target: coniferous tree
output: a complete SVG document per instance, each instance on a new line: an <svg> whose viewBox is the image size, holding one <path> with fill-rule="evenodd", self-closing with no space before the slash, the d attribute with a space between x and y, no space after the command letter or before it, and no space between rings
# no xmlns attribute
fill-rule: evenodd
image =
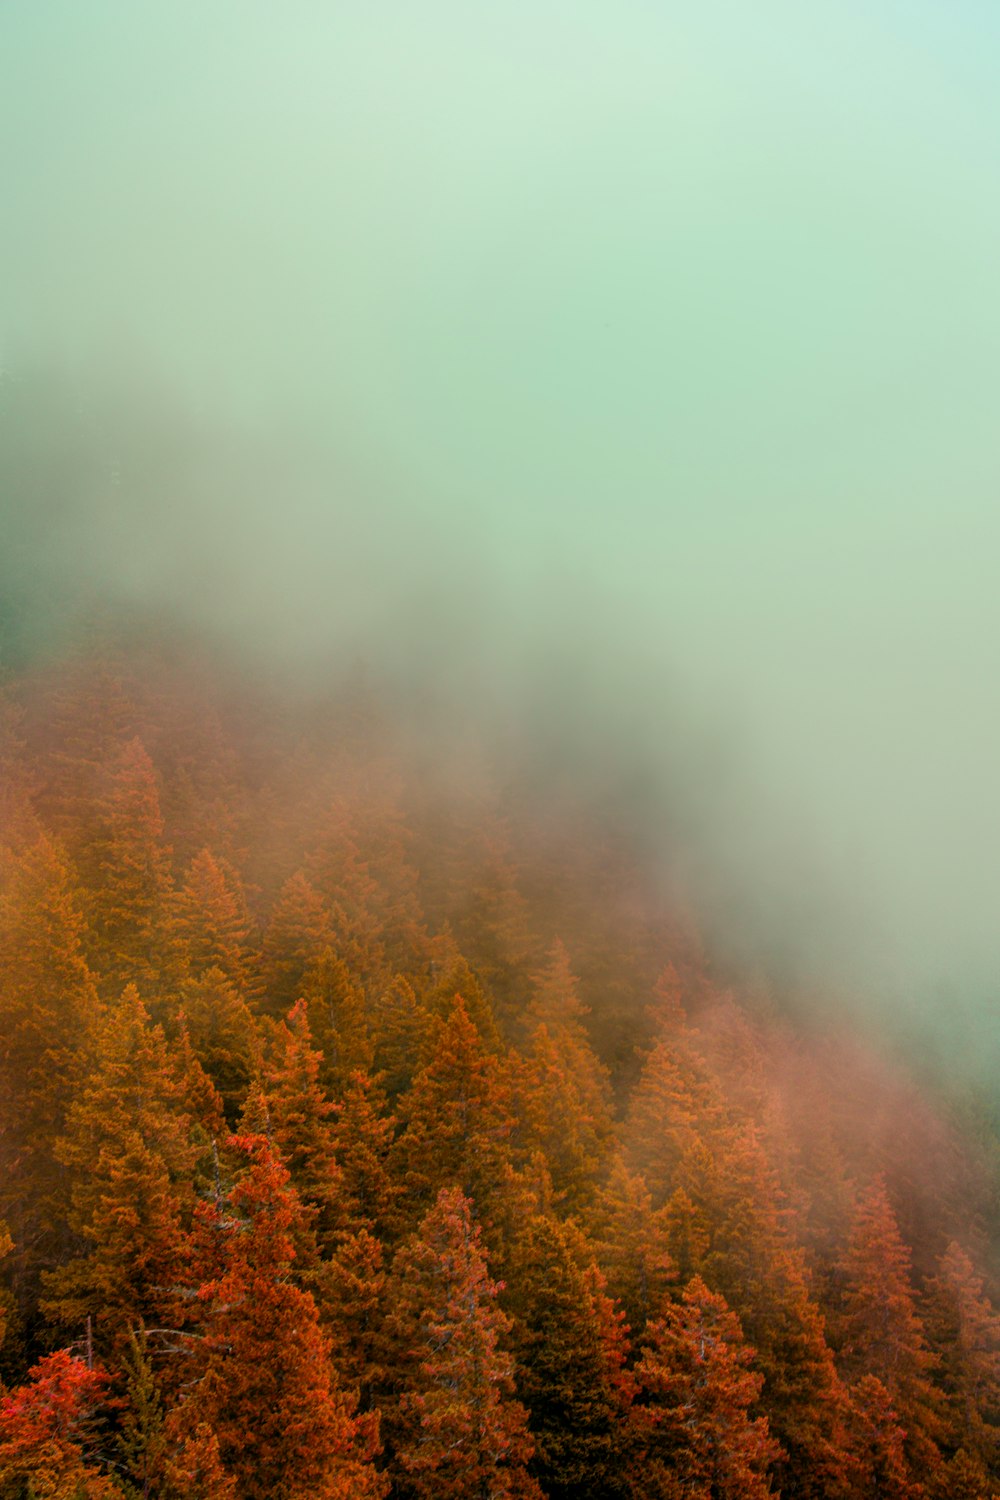
<svg viewBox="0 0 1000 1500"><path fill-rule="evenodd" d="M235 1123L254 1077L260 1072L261 1048L257 1027L246 1000L220 969L212 968L197 978L185 981L179 991L181 1014L193 1051L220 1098L227 1121Z"/></svg>
<svg viewBox="0 0 1000 1500"><path fill-rule="evenodd" d="M620 1385L620 1345L616 1329L611 1338L587 1275L590 1259L579 1232L571 1225L538 1215L527 1223L512 1258L509 1301L514 1320L517 1395L529 1412L529 1423L536 1450L530 1468L550 1500L607 1500L627 1495L627 1401Z"/></svg>
<svg viewBox="0 0 1000 1500"><path fill-rule="evenodd" d="M977 1464L983 1481L1000 1482L1000 1320L985 1293L984 1282L966 1252L953 1241L940 1259L937 1276L928 1281L926 1329L937 1358L936 1383L943 1396L945 1429L942 1444L950 1457L963 1450L967 1470Z"/></svg>
<svg viewBox="0 0 1000 1500"><path fill-rule="evenodd" d="M610 1091L588 1044L566 1030L551 1031L543 1021L532 1031L523 1056L513 1055L508 1069L511 1080L518 1152L522 1160L537 1152L544 1157L550 1172L555 1203L563 1213L585 1213L592 1206L611 1129Z"/></svg>
<svg viewBox="0 0 1000 1500"><path fill-rule="evenodd" d="M263 997L263 1008L271 1015L285 1014L304 993L305 976L321 954L333 947L333 928L327 904L300 869L285 882L273 906L263 939L261 961Z"/></svg>
<svg viewBox="0 0 1000 1500"><path fill-rule="evenodd" d="M174 899L171 926L179 971L196 979L213 970L219 972L246 1000L256 988L248 950L249 922L245 898L234 870L219 862L209 849L204 848L194 858Z"/></svg>
<svg viewBox="0 0 1000 1500"><path fill-rule="evenodd" d="M846 1482L843 1428L845 1397L826 1338L823 1318L811 1294L804 1259L790 1233L778 1184L751 1127L715 1134L711 1148L700 1142L686 1155L678 1169L678 1184L689 1207L688 1250L700 1244L701 1253L692 1266L713 1291L722 1293L757 1353L758 1367L765 1380L761 1401L783 1455L774 1469L784 1495L820 1500L838 1494Z"/></svg>
<svg viewBox="0 0 1000 1500"><path fill-rule="evenodd" d="M769 1434L767 1418L755 1415L764 1379L752 1370L754 1352L744 1341L739 1321L719 1294L713 1294L697 1276L685 1288L678 1302L664 1302L662 1313L648 1324L640 1361L634 1370L639 1392L634 1414L640 1452L632 1482L636 1500L681 1500L762 1500L772 1492L767 1471L780 1455L779 1446Z"/></svg>
<svg viewBox="0 0 1000 1500"><path fill-rule="evenodd" d="M4 1100L0 1132L5 1167L0 1183L0 1218L7 1220L16 1244L8 1266L14 1299L23 1324L31 1320L41 1271L54 1266L67 1252L66 1222L71 1184L54 1150L72 1102L84 1083L96 1043L98 1008L96 991L82 952L83 920L76 903L71 872L56 846L44 834L29 844L6 853L0 890L0 1094Z"/></svg>
<svg viewBox="0 0 1000 1500"><path fill-rule="evenodd" d="M377 995L372 1008L372 1057L370 1066L379 1076L389 1099L394 1102L411 1088L416 1076L432 1059L438 1027L435 1019L415 991L413 985L403 975L397 975Z"/></svg>
<svg viewBox="0 0 1000 1500"><path fill-rule="evenodd" d="M69 1224L77 1240L77 1252L45 1276L44 1308L49 1319L68 1330L82 1325L90 1316L101 1339L126 1339L128 1328L144 1322L154 1326L171 1317L175 1292L185 1260L185 1218L191 1207L196 1165L202 1146L193 1136L191 1121L183 1111L180 1082L172 1069L162 1030L153 1024L134 986L128 986L104 1025L99 1038L99 1064L67 1115L66 1133L57 1146L58 1157L73 1175L73 1185Z"/></svg>
<svg viewBox="0 0 1000 1500"><path fill-rule="evenodd" d="M595 1248L600 1266L607 1279L609 1291L622 1307L634 1341L638 1342L653 1310L661 1305L669 1289L678 1280L670 1249L670 1223L665 1209L653 1210L651 1197L641 1177L628 1171L621 1156L615 1156L607 1183L599 1196L593 1218Z"/></svg>
<svg viewBox="0 0 1000 1500"><path fill-rule="evenodd" d="M850 1449L848 1473L851 1481L851 1494L861 1500L874 1496L884 1497L888 1500L921 1500L927 1492L912 1476L905 1452L905 1434L887 1389L877 1377L869 1374L863 1376L850 1387L847 1411L847 1426Z"/></svg>
<svg viewBox="0 0 1000 1500"><path fill-rule="evenodd" d="M123 1478L127 1495L145 1500L161 1492L168 1453L163 1407L153 1368L145 1330L130 1329L128 1348L121 1361L121 1371L125 1378L125 1394L118 1435L119 1471Z"/></svg>
<svg viewBox="0 0 1000 1500"><path fill-rule="evenodd" d="M667 1035L658 1041L649 1053L631 1098L623 1131L628 1164L643 1175L657 1208L667 1201L678 1186L678 1172L683 1157L699 1139L721 1122L723 1114L722 1099L684 1033Z"/></svg>
<svg viewBox="0 0 1000 1500"><path fill-rule="evenodd" d="M99 806L98 828L91 845L94 855L94 883L87 891L87 912L91 933L88 955L108 997L118 994L125 984L134 983L151 998L159 996L170 979L170 946L166 918L172 892L169 851L163 842L163 824L156 771L141 739L135 738L122 748Z"/></svg>
<svg viewBox="0 0 1000 1500"><path fill-rule="evenodd" d="M499 1220L498 1191L504 1180L511 1124L507 1097L496 1058L485 1048L460 996L456 996L449 1019L439 1023L436 1052L398 1107L404 1128L395 1144L392 1163L402 1191L404 1209L415 1223L428 1209L442 1186L459 1186L472 1203L489 1245L495 1245L491 1232Z"/></svg>
<svg viewBox="0 0 1000 1500"><path fill-rule="evenodd" d="M220 1457L218 1440L208 1423L198 1423L192 1427L186 1419L180 1423L168 1420L168 1431L175 1438L165 1463L164 1482L161 1493L164 1500L240 1500L240 1491L235 1477L225 1471Z"/></svg>
<svg viewBox="0 0 1000 1500"><path fill-rule="evenodd" d="M385 1100L378 1083L361 1070L351 1074L344 1097L335 1107L331 1133L333 1157L339 1167L346 1223L353 1228L364 1228L382 1238L397 1220L396 1203L400 1186L389 1171L396 1121L385 1110Z"/></svg>
<svg viewBox="0 0 1000 1500"><path fill-rule="evenodd" d="M193 1366L175 1419L178 1424L204 1422L214 1431L224 1471L236 1478L238 1493L247 1500L268 1500L277 1494L294 1500L337 1500L382 1494L383 1488L370 1462L376 1445L377 1422L353 1415L353 1399L336 1385L313 1298L290 1280L296 1223L302 1212L286 1171L263 1137L239 1136L229 1139L229 1149L243 1165L226 1199L198 1207L194 1264L201 1321L190 1353Z"/></svg>
<svg viewBox="0 0 1000 1500"><path fill-rule="evenodd" d="M102 1409L107 1403L107 1373L64 1349L45 1356L29 1371L29 1382L0 1400L0 1493L5 1499L26 1496L44 1500L110 1500L118 1491L97 1465Z"/></svg>
<svg viewBox="0 0 1000 1500"><path fill-rule="evenodd" d="M396 1252L388 1295L388 1340L394 1356L391 1367L395 1396L385 1410L397 1494L405 1496L460 1500L472 1494L487 1500L540 1500L540 1491L525 1467L532 1454L524 1409L513 1397L512 1361L499 1344L511 1325L496 1303L499 1286L491 1281L468 1201L459 1188L443 1188L418 1229Z"/></svg>
<svg viewBox="0 0 1000 1500"><path fill-rule="evenodd" d="M449 927L428 943L430 976L421 997L428 1014L445 1021L452 1010L456 995L461 995L466 1012L478 1031L484 1048L494 1054L500 1051L500 1038L491 998L457 945Z"/></svg>
<svg viewBox="0 0 1000 1500"><path fill-rule="evenodd" d="M303 980L302 993L311 1030L321 1054L321 1080L332 1096L339 1097L347 1079L356 1069L367 1070L372 1066L373 1047L363 992L351 977L346 964L331 948L324 948L310 963Z"/></svg>
<svg viewBox="0 0 1000 1500"><path fill-rule="evenodd" d="M943 1434L940 1400L930 1379L934 1361L923 1331L910 1278L910 1253L902 1238L884 1181L877 1178L860 1200L854 1229L841 1266L844 1285L840 1329L842 1367L852 1378L874 1375L885 1388L906 1438L906 1456L913 1475L933 1475L939 1463L937 1441Z"/></svg>

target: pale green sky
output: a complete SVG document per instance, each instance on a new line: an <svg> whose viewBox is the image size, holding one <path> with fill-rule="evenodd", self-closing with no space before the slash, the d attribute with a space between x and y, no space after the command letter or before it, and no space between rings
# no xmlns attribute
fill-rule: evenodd
<svg viewBox="0 0 1000 1500"><path fill-rule="evenodd" d="M698 760L705 735L722 740L730 780L692 788L710 849L779 929L796 923L805 870L882 936L885 969L914 980L970 969L1000 979L1000 440L1000 11L977 0L899 4L637 0L272 4L257 0L4 0L0 7L0 331L9 365L56 368L137 426L116 510L83 497L76 565L304 656L345 635L438 666L444 641L464 689L509 711L546 661L572 675L572 732L659 764ZM850 940L834 922L816 945L839 963Z"/></svg>

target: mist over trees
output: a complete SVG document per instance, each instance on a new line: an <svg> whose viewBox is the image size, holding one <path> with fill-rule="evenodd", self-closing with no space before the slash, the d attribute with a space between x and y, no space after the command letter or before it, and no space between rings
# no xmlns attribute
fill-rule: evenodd
<svg viewBox="0 0 1000 1500"><path fill-rule="evenodd" d="M1000 1480L996 1137L969 1129L842 1025L797 1027L762 986L717 969L687 903L669 899L621 828L583 801L517 778L482 745L442 779L359 680L296 707L155 623L114 624L106 614L67 654L8 671L3 687L3 848L0 869L0 1064L4 1109L0 1490L6 1495L307 1496L375 1495L845 1497L990 1497Z"/></svg>
<svg viewBox="0 0 1000 1500"><path fill-rule="evenodd" d="M0 15L0 1500L763 1500L996 1500L1000 1493L1000 862L1000 619L998 506L1000 11L988 5L834 5L424 0L419 6L4 0Z"/></svg>

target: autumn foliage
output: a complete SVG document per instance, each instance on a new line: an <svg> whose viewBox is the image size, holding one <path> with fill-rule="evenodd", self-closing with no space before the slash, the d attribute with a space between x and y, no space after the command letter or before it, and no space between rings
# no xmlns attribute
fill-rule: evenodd
<svg viewBox="0 0 1000 1500"><path fill-rule="evenodd" d="M464 767L458 749L445 776L405 749L387 719L359 689L332 692L322 704L280 705L143 634L5 679L0 692L0 1098L0 1500L347 1500L369 1496L426 1500L828 1500L989 1500L1000 1491L1000 1318L995 1311L998 1178L989 1133L961 1130L898 1072L836 1031L800 1033L771 995L741 987L650 877L641 857L581 805L546 801L529 782Z"/></svg>

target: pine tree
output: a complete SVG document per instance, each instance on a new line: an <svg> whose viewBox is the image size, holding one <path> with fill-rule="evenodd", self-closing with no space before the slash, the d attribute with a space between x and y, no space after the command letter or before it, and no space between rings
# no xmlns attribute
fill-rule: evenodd
<svg viewBox="0 0 1000 1500"><path fill-rule="evenodd" d="M4 1100L0 1128L4 1170L0 1183L0 1214L12 1231L15 1247L8 1269L20 1321L27 1324L32 1317L40 1272L55 1265L68 1249L65 1229L70 1184L54 1148L92 1059L98 1016L97 993L82 954L83 920L77 908L70 869L56 847L43 834L34 842L5 856L0 887L0 1096Z"/></svg>
<svg viewBox="0 0 1000 1500"><path fill-rule="evenodd" d="M416 1079L410 1092L399 1103L404 1129L395 1144L392 1163L404 1195L404 1204L413 1222L420 1219L443 1186L458 1186L472 1202L489 1246L494 1246L492 1231L499 1218L498 1189L504 1180L511 1126L511 1118L497 1060L485 1048L460 996L456 996L448 1021L439 1023L436 1054Z"/></svg>
<svg viewBox="0 0 1000 1500"><path fill-rule="evenodd" d="M913 1475L932 1474L940 1461L936 1441L943 1433L939 1400L930 1379L934 1360L927 1344L910 1279L910 1254L900 1234L884 1181L877 1178L860 1200L852 1236L841 1265L844 1284L840 1329L842 1367L853 1380L871 1374L883 1384L906 1436L906 1455Z"/></svg>
<svg viewBox="0 0 1000 1500"><path fill-rule="evenodd" d="M876 1496L889 1500L919 1500L927 1493L911 1476L904 1449L905 1436L888 1391L875 1375L864 1375L850 1388L847 1412L851 1462L849 1472L853 1483L852 1494L861 1500Z"/></svg>
<svg viewBox="0 0 1000 1500"><path fill-rule="evenodd" d="M677 1188L680 1162L696 1141L720 1124L723 1117L722 1101L703 1064L690 1045L687 1033L669 1035L656 1043L647 1058L631 1098L623 1134L628 1165L644 1177L655 1207L663 1206Z"/></svg>
<svg viewBox="0 0 1000 1500"><path fill-rule="evenodd" d="M248 950L249 920L245 897L235 871L219 862L207 847L195 856L174 899L171 925L171 938L177 952L179 970L195 979L213 970L218 971L247 1000L255 987Z"/></svg>
<svg viewBox="0 0 1000 1500"><path fill-rule="evenodd" d="M570 1030L558 1028L552 1033L543 1021L531 1033L524 1056L512 1055L509 1066L517 1127L516 1137L522 1161L538 1151L545 1158L550 1172L555 1202L563 1213L587 1213L592 1205L611 1128L610 1090L607 1079L585 1040L579 1040Z"/></svg>
<svg viewBox="0 0 1000 1500"><path fill-rule="evenodd" d="M386 1340L383 1331L386 1303L385 1257L381 1241L365 1226L339 1231L330 1256L320 1264L314 1281L316 1302L325 1334L331 1339L333 1364L343 1385L357 1396L359 1411L371 1411L388 1380Z"/></svg>
<svg viewBox="0 0 1000 1500"><path fill-rule="evenodd" d="M739 1319L746 1337L756 1351L759 1369L765 1379L761 1403L784 1455L774 1466L783 1495L820 1500L836 1495L846 1482L843 1429L844 1395L826 1339L823 1319L810 1293L804 1257L791 1236L780 1188L750 1125L714 1134L711 1148L697 1141L678 1166L677 1181L687 1207L687 1223L681 1224L677 1195L668 1209L675 1258L681 1259L680 1229L688 1233L687 1252L701 1248L691 1267L713 1291L721 1294Z"/></svg>
<svg viewBox="0 0 1000 1500"><path fill-rule="evenodd" d="M133 985L128 986L99 1034L98 1065L67 1115L66 1133L56 1148L60 1160L74 1175L69 1224L77 1239L77 1252L45 1276L44 1310L51 1321L69 1329L80 1325L90 1315L101 1338L126 1339L129 1327L145 1322L154 1327L169 1316L185 1257L184 1224L193 1196L193 1181L200 1148L181 1102L181 1086L172 1069L161 1029L153 1024Z"/></svg>
<svg viewBox="0 0 1000 1500"><path fill-rule="evenodd" d="M638 1341L654 1309L659 1307L677 1277L670 1251L670 1224L666 1209L653 1211L651 1197L641 1177L628 1171L619 1154L614 1158L608 1181L599 1197L592 1222L597 1257L612 1296L620 1303L634 1339Z"/></svg>
<svg viewBox="0 0 1000 1500"><path fill-rule="evenodd" d="M62 1349L41 1359L29 1372L29 1382L0 1400L0 1494L12 1497L24 1495L42 1500L111 1500L119 1491L96 1467L102 1407L106 1405L108 1377L104 1371Z"/></svg>
<svg viewBox="0 0 1000 1500"><path fill-rule="evenodd" d="M385 1101L378 1085L368 1074L358 1071L351 1076L344 1098L336 1107L332 1130L333 1153L341 1172L341 1185L347 1222L357 1227L366 1227L379 1236L383 1236L396 1217L394 1206L399 1186L392 1178L389 1165L396 1125L395 1118L385 1113Z"/></svg>
<svg viewBox="0 0 1000 1500"><path fill-rule="evenodd" d="M744 1341L741 1326L721 1295L712 1293L697 1276L685 1288L678 1303L665 1302L661 1315L650 1322L635 1375L640 1391L634 1419L641 1451L632 1485L636 1500L678 1500L682 1495L696 1500L762 1500L772 1492L767 1471L780 1455L779 1445L769 1435L767 1418L749 1414L757 1407L764 1377L752 1371L753 1351Z"/></svg>
<svg viewBox="0 0 1000 1500"><path fill-rule="evenodd" d="M273 906L263 939L262 960L263 1008L270 1015L284 1015L304 993L305 976L322 953L333 948L333 927L327 904L300 869L285 882Z"/></svg>
<svg viewBox="0 0 1000 1500"><path fill-rule="evenodd" d="M333 1124L335 1105L326 1096L319 1082L322 1057L312 1044L304 999L299 1001L276 1029L260 1101L265 1110L268 1139L290 1173L291 1183L304 1209L303 1219L308 1234L295 1242L300 1271L312 1272L318 1259L329 1255L337 1233L346 1226L345 1204L341 1186L341 1173L335 1158Z"/></svg>
<svg viewBox="0 0 1000 1500"><path fill-rule="evenodd" d="M938 1275L927 1283L927 1307L926 1330L938 1359L936 1383L944 1398L945 1431L943 1444L950 1456L963 1449L967 1464L978 1464L984 1475L1000 1482L1000 1318L985 1295L984 1282L966 1252L953 1241L939 1261Z"/></svg>
<svg viewBox="0 0 1000 1500"><path fill-rule="evenodd" d="M380 991L373 1004L372 1027L373 1054L371 1062L371 1069L380 1075L383 1086L390 1100L394 1102L412 1086L415 1076L431 1061L438 1027L434 1018L417 995L411 983L403 976L398 975Z"/></svg>
<svg viewBox="0 0 1000 1500"><path fill-rule="evenodd" d="M201 1311L198 1338L192 1345L193 1372L180 1408L179 1423L203 1421L214 1431L223 1468L234 1477L243 1500L269 1500L278 1494L296 1500L338 1500L380 1494L383 1489L370 1461L376 1443L376 1424L372 1418L352 1416L352 1399L336 1387L313 1299L289 1278L301 1208L289 1184L289 1175L262 1137L230 1137L229 1150L244 1164L227 1198L198 1206L194 1270L200 1274L197 1296Z"/></svg>
<svg viewBox="0 0 1000 1500"><path fill-rule="evenodd" d="M417 1231L396 1253L388 1297L388 1330L394 1353L391 1376L398 1395L386 1410L386 1423L398 1493L403 1496L464 1500L469 1494L484 1500L540 1499L540 1492L525 1467L532 1454L524 1409L513 1397L512 1359L499 1346L510 1325L495 1301L500 1287L491 1281L468 1200L458 1188L443 1188Z"/></svg>
<svg viewBox="0 0 1000 1500"><path fill-rule="evenodd" d="M221 1099L227 1122L236 1122L253 1078L261 1071L261 1047L256 1023L244 997L219 969L212 968L197 978L186 980L179 989L181 1013L195 1056Z"/></svg>
<svg viewBox="0 0 1000 1500"><path fill-rule="evenodd" d="M163 843L163 825L156 772L142 742L136 737L122 749L100 806L98 828L91 844L95 863L94 884L88 891L87 912L92 933L88 955L108 997L117 995L126 983L135 983L151 999L160 995L171 976L166 917L172 889L168 848Z"/></svg>
<svg viewBox="0 0 1000 1500"><path fill-rule="evenodd" d="M126 1493L144 1500L160 1492L167 1456L167 1441L162 1403L152 1365L145 1330L130 1329L128 1348L122 1360L122 1372L125 1378L125 1397L118 1435L119 1468L128 1487Z"/></svg>
<svg viewBox="0 0 1000 1500"><path fill-rule="evenodd" d="M550 1500L608 1500L627 1495L627 1404L620 1385L620 1347L617 1335L609 1342L607 1324L596 1304L587 1272L592 1262L578 1230L569 1224L538 1215L525 1226L512 1258L509 1303L514 1319L517 1396L528 1410L530 1430L537 1450L529 1468Z"/></svg>
<svg viewBox="0 0 1000 1500"><path fill-rule="evenodd" d="M168 1422L168 1431L174 1439L171 1451L166 1459L164 1483L161 1493L162 1500L241 1500L236 1479L225 1471L220 1458L218 1439L207 1423L197 1423L192 1429L185 1410L181 1422Z"/></svg>
<svg viewBox="0 0 1000 1500"><path fill-rule="evenodd" d="M350 1074L357 1069L366 1070L372 1066L373 1049L362 991L351 978L346 963L330 948L325 948L316 956L305 973L302 988L310 1028L321 1054L321 1080L332 1096L339 1097Z"/></svg>
<svg viewBox="0 0 1000 1500"><path fill-rule="evenodd" d="M432 939L427 946L429 951L430 979L421 997L429 1014L443 1020L449 1016L457 995L461 995L465 1010L479 1033L484 1048L493 1053L499 1052L500 1040L492 1000L456 943L449 928L443 934Z"/></svg>

